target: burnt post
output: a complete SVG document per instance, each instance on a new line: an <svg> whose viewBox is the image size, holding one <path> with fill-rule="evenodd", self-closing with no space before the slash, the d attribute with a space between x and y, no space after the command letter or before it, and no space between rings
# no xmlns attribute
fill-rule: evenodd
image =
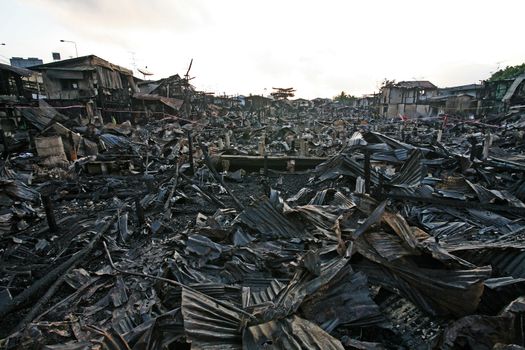
<svg viewBox="0 0 525 350"><path fill-rule="evenodd" d="M49 194L46 194L41 196L44 208L46 214L46 218L48 223L49 230L52 232L56 232L58 229L54 213L54 209L52 201Z"/></svg>
<svg viewBox="0 0 525 350"><path fill-rule="evenodd" d="M380 171L378 172L379 178L379 183L377 187L376 186L374 196L376 199L383 200L384 198L383 190L384 182L384 175L382 171Z"/></svg>
<svg viewBox="0 0 525 350"><path fill-rule="evenodd" d="M370 194L371 176L370 154L370 150L365 150L364 155L364 165L365 185L365 193Z"/></svg>
<svg viewBox="0 0 525 350"><path fill-rule="evenodd" d="M77 160L77 153L75 148L75 144L73 136L73 133L70 131L68 135L68 140L71 146L71 149L70 160L73 161Z"/></svg>
<svg viewBox="0 0 525 350"><path fill-rule="evenodd" d="M191 174L194 174L194 169L193 150L193 145L191 131L189 130L187 130L188 145L189 151L189 157L190 169Z"/></svg>
<svg viewBox="0 0 525 350"><path fill-rule="evenodd" d="M136 213L139 224L139 226L143 226L145 222L144 210L143 209L139 197L135 197L135 201Z"/></svg>
<svg viewBox="0 0 525 350"><path fill-rule="evenodd" d="M266 154L264 154L264 176L267 177L268 177L268 155Z"/></svg>
<svg viewBox="0 0 525 350"><path fill-rule="evenodd" d="M2 140L3 147L3 151L2 155L3 159L7 159L7 157L9 152L7 139L6 137L3 129L0 129L0 136Z"/></svg>

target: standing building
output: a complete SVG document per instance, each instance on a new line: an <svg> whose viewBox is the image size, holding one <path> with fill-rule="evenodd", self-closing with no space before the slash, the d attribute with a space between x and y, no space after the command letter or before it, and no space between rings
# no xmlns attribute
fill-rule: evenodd
<svg viewBox="0 0 525 350"><path fill-rule="evenodd" d="M31 70L42 72L43 82L47 95L47 102L53 106L66 107L77 106L70 110L71 114L94 113L102 116L104 120L109 121L114 117L118 122L131 117L131 105L133 93L138 92L133 77L132 71L107 61L94 55L89 55L30 67ZM90 107L85 107L89 103Z"/></svg>
<svg viewBox="0 0 525 350"><path fill-rule="evenodd" d="M437 87L429 81L403 81L396 83L391 83L386 85L381 88L380 96L380 115L384 117L392 117L403 116L411 118L431 116L431 108L429 102L431 97L437 95Z"/></svg>
<svg viewBox="0 0 525 350"><path fill-rule="evenodd" d="M467 84L469 85L453 86L454 87L439 88L437 94L429 99L432 109L432 115L436 115L447 114L466 117L472 115L476 115L480 113L481 101L481 95L483 86L479 84Z"/></svg>
<svg viewBox="0 0 525 350"><path fill-rule="evenodd" d="M495 114L507 112L512 107L521 106L525 105L525 74L509 79L502 79L493 81L489 80L483 82L482 95L482 105L483 113L488 114Z"/></svg>
<svg viewBox="0 0 525 350"><path fill-rule="evenodd" d="M16 67L22 68L26 68L38 65L42 65L43 64L43 60L38 58L32 57L27 58L17 57L11 57L10 62L11 66Z"/></svg>

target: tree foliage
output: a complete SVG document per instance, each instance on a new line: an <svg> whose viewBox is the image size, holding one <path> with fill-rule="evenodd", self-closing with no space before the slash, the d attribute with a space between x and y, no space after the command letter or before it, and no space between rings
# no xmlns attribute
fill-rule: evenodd
<svg viewBox="0 0 525 350"><path fill-rule="evenodd" d="M508 66L493 73L489 79L489 81L493 81L509 79L513 79L522 74L525 74L525 63L522 63L524 64L513 66Z"/></svg>
<svg viewBox="0 0 525 350"><path fill-rule="evenodd" d="M349 104L353 103L356 99L356 97L345 93L343 90L341 93L333 98L333 100L339 102L343 104Z"/></svg>
<svg viewBox="0 0 525 350"><path fill-rule="evenodd" d="M396 80L394 79L390 80L386 78L382 81L381 86L381 88L386 87L391 87L395 85L396 84Z"/></svg>

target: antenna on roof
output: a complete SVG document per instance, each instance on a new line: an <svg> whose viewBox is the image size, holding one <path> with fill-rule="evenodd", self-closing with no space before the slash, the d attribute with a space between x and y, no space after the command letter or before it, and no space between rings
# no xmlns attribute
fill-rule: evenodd
<svg viewBox="0 0 525 350"><path fill-rule="evenodd" d="M140 68L136 69L142 74L143 74L144 81L146 78L146 76L150 76L154 74L153 73L149 71L148 70L146 65L144 69Z"/></svg>

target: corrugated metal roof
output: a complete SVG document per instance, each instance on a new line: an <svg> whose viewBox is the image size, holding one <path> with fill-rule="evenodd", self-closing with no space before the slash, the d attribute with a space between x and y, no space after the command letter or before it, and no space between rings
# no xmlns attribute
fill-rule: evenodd
<svg viewBox="0 0 525 350"><path fill-rule="evenodd" d="M519 86L525 79L525 74L523 74L515 79L512 84L508 89L503 98L502 99L503 102L509 101L512 97Z"/></svg>
<svg viewBox="0 0 525 350"><path fill-rule="evenodd" d="M24 68L16 67L9 65L0 63L0 70L4 70L9 71L16 74L20 76L24 76L25 77L30 76L34 73L32 71Z"/></svg>
<svg viewBox="0 0 525 350"><path fill-rule="evenodd" d="M437 89L437 86L436 86L429 81L401 81L394 85L397 87L403 88L407 88L411 89L412 88L433 89Z"/></svg>

